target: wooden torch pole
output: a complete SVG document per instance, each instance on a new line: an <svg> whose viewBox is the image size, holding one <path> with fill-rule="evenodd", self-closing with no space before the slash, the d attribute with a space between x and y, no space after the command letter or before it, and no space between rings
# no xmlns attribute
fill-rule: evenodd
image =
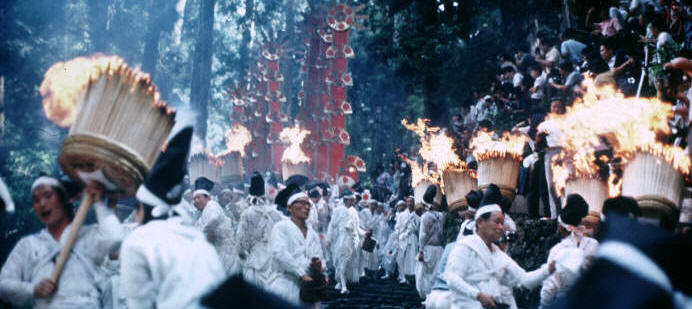
<svg viewBox="0 0 692 309"><path fill-rule="evenodd" d="M56 261L55 266L51 275L51 279L57 282L61 274L67 259L74 246L78 233L91 207L93 198L91 194L85 194L85 195L81 202L77 212L71 224L70 232L66 241Z"/></svg>

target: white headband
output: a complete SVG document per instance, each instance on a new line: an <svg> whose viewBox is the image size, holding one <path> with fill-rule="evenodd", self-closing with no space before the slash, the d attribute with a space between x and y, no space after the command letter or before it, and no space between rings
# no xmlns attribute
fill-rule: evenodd
<svg viewBox="0 0 692 309"><path fill-rule="evenodd" d="M502 211L499 205L495 204L491 204L483 206L482 206L476 211L474 219L476 220L485 213L500 212Z"/></svg>
<svg viewBox="0 0 692 309"><path fill-rule="evenodd" d="M40 176L40 177L36 179L33 183L31 187L31 192L32 192L37 188L43 185L48 185L52 187L57 188L65 192L65 189L63 185L55 178L47 176Z"/></svg>
<svg viewBox="0 0 692 309"><path fill-rule="evenodd" d="M292 204L301 198L308 199L308 195L304 192L301 191L290 196L288 200L287 205L291 205Z"/></svg>
<svg viewBox="0 0 692 309"><path fill-rule="evenodd" d="M193 196L194 197L201 194L206 194L204 195L210 196L210 193L206 190L202 189L198 189L194 191Z"/></svg>

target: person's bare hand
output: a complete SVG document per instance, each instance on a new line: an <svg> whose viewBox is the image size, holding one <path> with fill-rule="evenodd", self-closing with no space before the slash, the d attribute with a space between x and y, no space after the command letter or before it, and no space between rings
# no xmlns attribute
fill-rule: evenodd
<svg viewBox="0 0 692 309"><path fill-rule="evenodd" d="M550 261L549 268L549 273L552 274L555 272L555 263L554 259L551 263Z"/></svg>
<svg viewBox="0 0 692 309"><path fill-rule="evenodd" d="M46 278L41 281L34 287L34 291L33 292L35 297L40 298L47 298L49 297L56 291L57 285L55 281L49 278Z"/></svg>
<svg viewBox="0 0 692 309"><path fill-rule="evenodd" d="M91 181L87 184L86 188L86 192L93 197L93 202L98 202L103 200L104 195L105 191L105 187L100 183L95 181Z"/></svg>
<svg viewBox="0 0 692 309"><path fill-rule="evenodd" d="M303 275L301 279L304 282L309 282L313 281L312 277L308 275Z"/></svg>
<svg viewBox="0 0 692 309"><path fill-rule="evenodd" d="M489 295L483 293L479 293L477 296L477 300L479 300L481 304L484 308L496 308L496 303L493 297Z"/></svg>
<svg viewBox="0 0 692 309"><path fill-rule="evenodd" d="M424 256L422 252L419 252L418 259L418 261L422 261L420 262L424 261Z"/></svg>

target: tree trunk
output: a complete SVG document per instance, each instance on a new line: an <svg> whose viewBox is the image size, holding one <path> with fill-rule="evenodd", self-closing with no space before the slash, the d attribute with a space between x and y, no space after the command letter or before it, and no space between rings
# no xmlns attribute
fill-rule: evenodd
<svg viewBox="0 0 692 309"><path fill-rule="evenodd" d="M194 51L192 75L190 103L196 113L196 132L199 138L204 142L206 136L208 112L207 107L210 97L213 38L214 10L215 0L201 0L201 4L199 12L199 19L197 40Z"/></svg>
<svg viewBox="0 0 692 309"><path fill-rule="evenodd" d="M151 78L154 79L156 72L156 63L159 57L159 47L158 49L161 27L158 22L159 18L157 18L159 13L158 10L160 9L158 1L154 0L150 0L149 2L147 26L147 31L145 37L145 43L142 64L142 70L150 74Z"/></svg>
<svg viewBox="0 0 692 309"><path fill-rule="evenodd" d="M239 48L240 68L239 76L241 80L245 80L247 78L250 65L250 46L252 37L251 36L251 26L254 19L254 0L245 0L245 14L242 19L243 31L241 40L241 44Z"/></svg>
<svg viewBox="0 0 692 309"><path fill-rule="evenodd" d="M88 13L87 20L89 28L89 33L88 33L91 43L90 52L106 52L106 41L105 37L109 4L110 0L93 0L91 1L87 1L87 7Z"/></svg>
<svg viewBox="0 0 692 309"><path fill-rule="evenodd" d="M295 90L298 79L296 72L296 62L295 64L292 53L282 61L285 74L284 90L284 94L287 99L287 104L285 104L285 113L290 116L292 116L293 105L296 103ZM295 35L295 0L286 0L285 6L286 24L286 35L292 42Z"/></svg>

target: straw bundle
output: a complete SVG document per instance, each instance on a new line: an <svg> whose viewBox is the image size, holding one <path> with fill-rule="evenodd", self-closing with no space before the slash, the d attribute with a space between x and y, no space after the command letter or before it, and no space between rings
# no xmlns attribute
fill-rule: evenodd
<svg viewBox="0 0 692 309"><path fill-rule="evenodd" d="M221 162L219 173L221 182L225 184L232 183L240 182L244 171L243 168L243 162L242 157L240 152L233 151L223 155L219 159Z"/></svg>
<svg viewBox="0 0 692 309"><path fill-rule="evenodd" d="M199 153L191 156L189 163L189 171L190 179L193 183L198 177L205 177L214 182L218 183L220 179L220 170L214 162L210 162L209 157L205 154Z"/></svg>
<svg viewBox="0 0 692 309"><path fill-rule="evenodd" d="M589 205L589 211L587 216L582 221L587 228L595 229L600 220L600 215L604 201L608 198L609 194L607 184L598 178L575 178L567 181L566 184L563 205L566 205L566 197L571 194L580 194Z"/></svg>
<svg viewBox="0 0 692 309"><path fill-rule="evenodd" d="M634 197L638 201L644 217L659 219L664 221L677 220L677 218L682 199L683 179L682 174L674 169L668 162L650 154L637 152L632 159L628 162L623 172L622 195Z"/></svg>
<svg viewBox="0 0 692 309"><path fill-rule="evenodd" d="M511 200L514 199L518 176L521 161L506 157L501 157L499 158L491 158L478 161L478 168L477 172L478 176L478 187L484 190L492 183L496 184L500 189L503 196Z"/></svg>
<svg viewBox="0 0 692 309"><path fill-rule="evenodd" d="M468 206L468 203L465 196L472 190L478 190L478 183L477 179L472 177L468 172L451 169L448 169L443 172L443 181L448 204L449 212L454 212L460 208Z"/></svg>
<svg viewBox="0 0 692 309"><path fill-rule="evenodd" d="M78 180L77 171L93 171L101 169L109 180L118 186L119 195L134 196L137 188L153 164L174 124L174 113L167 109L166 104L158 101L158 94L150 79L144 74L131 71L127 66L121 64L109 71L93 77L77 99L77 113L68 135L64 140L59 159L62 169L73 179Z"/></svg>
<svg viewBox="0 0 692 309"><path fill-rule="evenodd" d="M306 175L304 176L310 175L309 173L308 164L307 162L303 162L295 164L287 161L284 161L280 164L282 164L282 175L284 180L288 179L290 176L295 175Z"/></svg>

